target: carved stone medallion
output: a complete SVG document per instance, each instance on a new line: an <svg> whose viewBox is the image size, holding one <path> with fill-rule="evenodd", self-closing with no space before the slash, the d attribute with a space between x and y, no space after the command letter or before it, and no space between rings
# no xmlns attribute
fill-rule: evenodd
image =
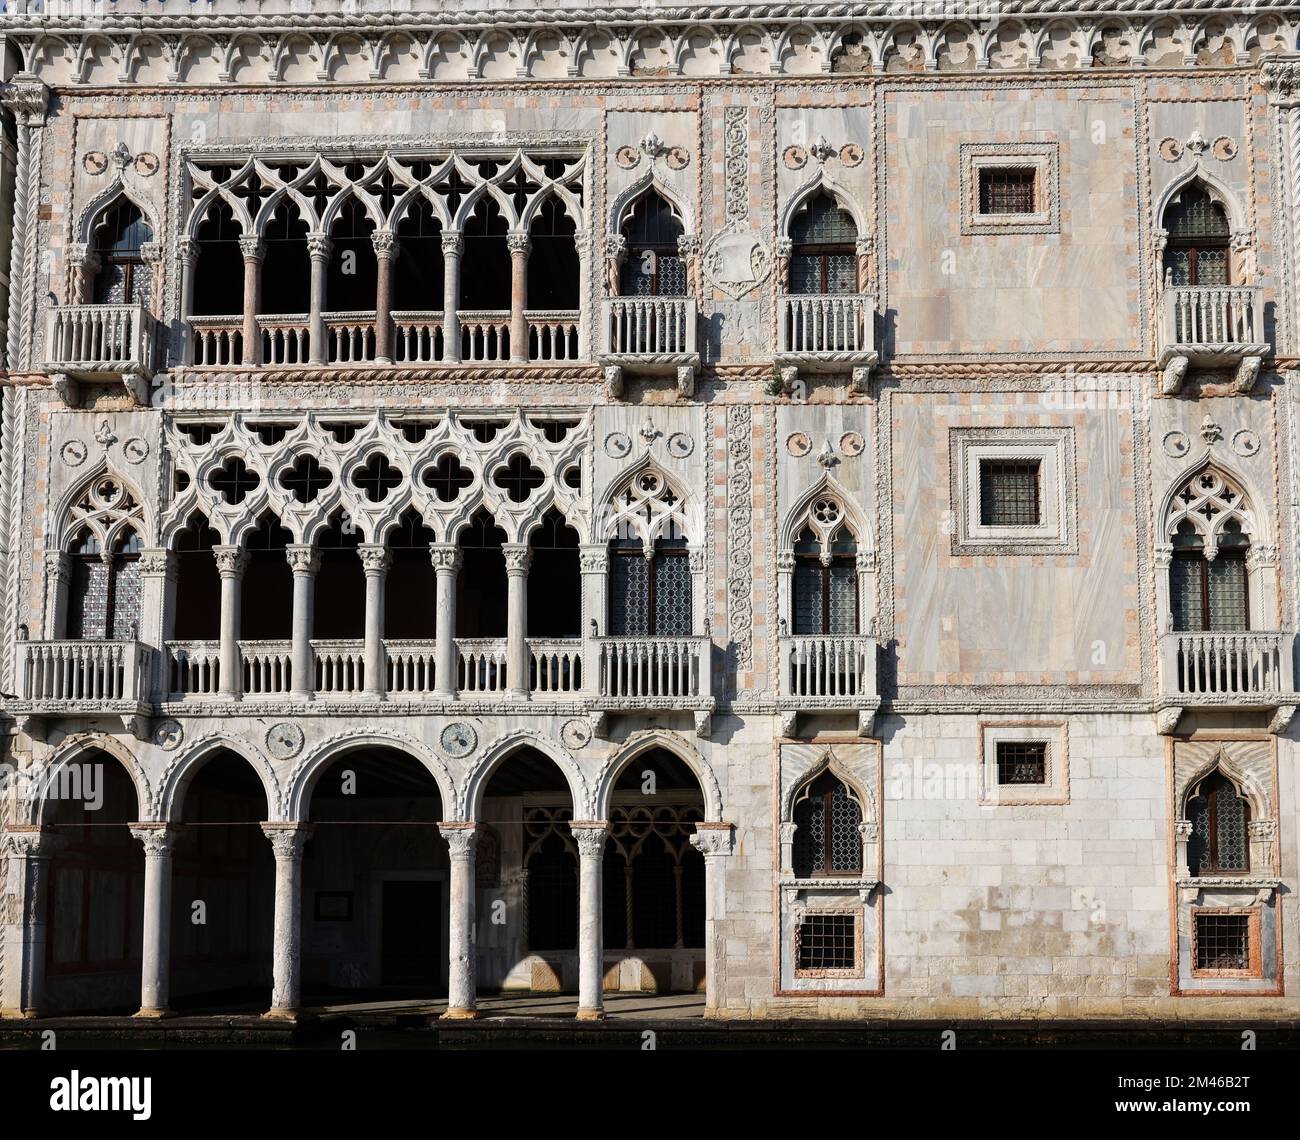
<svg viewBox="0 0 1300 1140"><path fill-rule="evenodd" d="M304 744L304 734L300 727L289 722L281 722L271 727L268 731L266 737L267 750L274 759L285 760L295 757L301 750Z"/></svg>
<svg viewBox="0 0 1300 1140"><path fill-rule="evenodd" d="M760 286L771 274L772 262L770 251L755 232L746 225L733 224L712 238L704 252L702 262L704 273L711 284L734 299L739 299Z"/></svg>
<svg viewBox="0 0 1300 1140"><path fill-rule="evenodd" d="M592 730L589 723L585 719L575 718L567 721L562 727L561 734L563 743L571 750L578 750L586 746L592 738Z"/></svg>
<svg viewBox="0 0 1300 1140"><path fill-rule="evenodd" d="M174 751L182 743L184 736L183 726L176 720L171 718L167 718L157 722L152 735L154 745L165 751Z"/></svg>
<svg viewBox="0 0 1300 1140"><path fill-rule="evenodd" d="M442 749L450 758L462 758L470 754L477 745L477 734L472 726L463 722L454 722L444 727L440 735L440 742Z"/></svg>

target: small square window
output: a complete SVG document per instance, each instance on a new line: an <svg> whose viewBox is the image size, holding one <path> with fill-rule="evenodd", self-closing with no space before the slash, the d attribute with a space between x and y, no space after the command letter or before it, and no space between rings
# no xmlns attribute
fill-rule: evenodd
<svg viewBox="0 0 1300 1140"><path fill-rule="evenodd" d="M1023 460L980 460L980 525L985 526L1038 526L1041 522L1040 479L1040 461L1036 459Z"/></svg>
<svg viewBox="0 0 1300 1140"><path fill-rule="evenodd" d="M979 170L979 214L984 215L1027 215L1036 213L1037 189L1037 169L1033 167L1013 167L989 166Z"/></svg>
<svg viewBox="0 0 1300 1140"><path fill-rule="evenodd" d="M800 973L814 972L821 974L828 971L851 972L857 969L857 923L854 914L826 913L813 911L805 914L796 929L796 971Z"/></svg>
<svg viewBox="0 0 1300 1140"><path fill-rule="evenodd" d="M996 759L999 785L1043 785L1047 783L1047 743L1043 741L1004 741L996 741Z"/></svg>
<svg viewBox="0 0 1300 1140"><path fill-rule="evenodd" d="M1259 946L1259 912L1252 908L1200 909L1193 911L1192 946L1193 973L1217 977L1258 977L1262 975Z"/></svg>

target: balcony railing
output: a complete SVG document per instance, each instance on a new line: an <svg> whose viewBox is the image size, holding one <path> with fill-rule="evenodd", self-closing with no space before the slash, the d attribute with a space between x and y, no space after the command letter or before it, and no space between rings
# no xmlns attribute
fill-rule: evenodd
<svg viewBox="0 0 1300 1140"><path fill-rule="evenodd" d="M1234 355L1249 350L1259 352L1266 348L1262 288L1245 286L1221 287L1166 286L1163 298L1162 331L1162 348L1167 351L1178 350L1179 355L1208 354Z"/></svg>
<svg viewBox="0 0 1300 1140"><path fill-rule="evenodd" d="M862 635L795 635L780 638L782 696L815 702L847 703L849 699L867 698L873 702L877 697L877 647L874 638Z"/></svg>
<svg viewBox="0 0 1300 1140"><path fill-rule="evenodd" d="M529 640L530 672L530 692L536 696L577 694L583 692L583 643L580 638L548 640Z"/></svg>
<svg viewBox="0 0 1300 1140"><path fill-rule="evenodd" d="M601 353L605 356L618 358L689 357L697 353L697 324L695 299L683 297L630 296L606 298L603 302Z"/></svg>
<svg viewBox="0 0 1300 1140"><path fill-rule="evenodd" d="M243 347L243 317L238 315L190 317L192 336L192 362L195 366L216 367L238 366L242 363Z"/></svg>
<svg viewBox="0 0 1300 1140"><path fill-rule="evenodd" d="M1275 631L1245 632L1174 632L1161 636L1162 696L1193 705L1199 703L1256 707L1289 702L1294 692L1293 661L1293 634Z"/></svg>
<svg viewBox="0 0 1300 1140"><path fill-rule="evenodd" d="M315 667L315 692L322 696L349 695L362 693L365 688L364 663L364 643L360 640L315 640L311 642Z"/></svg>
<svg viewBox="0 0 1300 1140"><path fill-rule="evenodd" d="M436 647L434 642L415 640L390 640L385 641L388 669L387 684L388 692L395 697L422 696L435 692L436 687Z"/></svg>
<svg viewBox="0 0 1300 1140"><path fill-rule="evenodd" d="M155 329L153 318L142 305L61 305L49 311L45 363L47 370L73 375L128 374L151 375L153 370Z"/></svg>
<svg viewBox="0 0 1300 1140"><path fill-rule="evenodd" d="M710 691L710 638L702 637L607 637L599 639L598 667L598 696L625 702L637 698L666 699L708 698Z"/></svg>
<svg viewBox="0 0 1300 1140"><path fill-rule="evenodd" d="M468 363L509 361L511 355L510 336L510 325L511 315L509 311L458 311L461 336L461 361Z"/></svg>
<svg viewBox="0 0 1300 1140"><path fill-rule="evenodd" d="M419 364L440 362L445 358L443 338L443 312L400 311L392 313L394 328L394 360L400 363Z"/></svg>
<svg viewBox="0 0 1300 1140"><path fill-rule="evenodd" d="M150 647L134 640L116 641L62 641L21 642L21 695L24 700L37 704L52 702L83 704L106 702L139 702L148 699L152 653Z"/></svg>
<svg viewBox="0 0 1300 1140"><path fill-rule="evenodd" d="M456 638L458 662L458 690L464 694L489 694L504 693L507 689L507 652L505 639L470 639Z"/></svg>
<svg viewBox="0 0 1300 1140"><path fill-rule="evenodd" d="M167 694L172 700L190 696L215 696L220 692L219 645L216 641L174 641L167 643L167 682L165 686Z"/></svg>
<svg viewBox="0 0 1300 1140"><path fill-rule="evenodd" d="M777 342L778 355L814 361L852 360L867 357L875 353L874 311L872 298L862 294L789 294L778 297Z"/></svg>
<svg viewBox="0 0 1300 1140"><path fill-rule="evenodd" d="M242 669L243 693L247 695L283 695L291 692L291 643L287 641L241 641L239 645Z"/></svg>
<svg viewBox="0 0 1300 1140"><path fill-rule="evenodd" d="M265 365L281 366L286 365L306 365L310 358L310 328L308 314L288 315L258 316L257 320L261 338L261 362Z"/></svg>
<svg viewBox="0 0 1300 1140"><path fill-rule="evenodd" d="M529 344L529 360L535 362L577 360L580 354L580 313L576 311L537 311L525 313Z"/></svg>
<svg viewBox="0 0 1300 1140"><path fill-rule="evenodd" d="M330 312L323 314L326 332L328 359L330 363L369 363L374 361L376 353L375 314L371 312Z"/></svg>

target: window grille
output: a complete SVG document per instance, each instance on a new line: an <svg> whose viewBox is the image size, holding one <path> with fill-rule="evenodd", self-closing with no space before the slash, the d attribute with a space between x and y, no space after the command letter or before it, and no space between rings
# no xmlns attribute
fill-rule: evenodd
<svg viewBox="0 0 1300 1140"><path fill-rule="evenodd" d="M980 465L980 521L982 526L1037 526L1041 521L1040 482L1040 460L981 460Z"/></svg>
<svg viewBox="0 0 1300 1140"><path fill-rule="evenodd" d="M852 294L857 292L856 226L848 213L839 207L837 201L825 194L818 194L802 208L791 223L792 256L790 266L790 291L797 294Z"/></svg>
<svg viewBox="0 0 1300 1140"><path fill-rule="evenodd" d="M996 759L999 785L1042 785L1047 783L1047 742L997 741L996 746Z"/></svg>
<svg viewBox="0 0 1300 1140"><path fill-rule="evenodd" d="M795 545L793 632L797 635L849 635L858 633L858 577L856 563L856 542L846 527L841 527L830 537L830 559L823 557L824 545L809 527L800 533Z"/></svg>
<svg viewBox="0 0 1300 1140"><path fill-rule="evenodd" d="M1246 972L1252 969L1250 930L1250 915L1212 912L1195 914L1195 970L1224 970Z"/></svg>
<svg viewBox="0 0 1300 1140"><path fill-rule="evenodd" d="M1246 872L1249 868L1248 824L1250 815L1248 801L1240 795L1235 785L1222 772L1216 771L1201 782L1188 802L1187 818L1193 823L1188 845L1188 863L1192 874Z"/></svg>
<svg viewBox="0 0 1300 1140"><path fill-rule="evenodd" d="M1184 189L1165 213L1165 229L1168 235L1164 255L1165 278L1174 286L1219 286L1229 284L1229 256L1230 229L1223 210L1200 186L1192 186Z"/></svg>
<svg viewBox="0 0 1300 1140"><path fill-rule="evenodd" d="M1032 214L1036 212L1036 190L1037 172L1035 168L990 166L981 168L979 172L980 213L986 215L1009 215Z"/></svg>
<svg viewBox="0 0 1300 1140"><path fill-rule="evenodd" d="M844 783L829 772L825 772L808 786L794 806L793 821L796 825L792 855L793 869L797 879L821 875L860 874L862 869L862 808Z"/></svg>
<svg viewBox="0 0 1300 1140"><path fill-rule="evenodd" d="M854 970L857 965L856 927L855 915L807 912L801 920L796 932L796 962L798 971Z"/></svg>

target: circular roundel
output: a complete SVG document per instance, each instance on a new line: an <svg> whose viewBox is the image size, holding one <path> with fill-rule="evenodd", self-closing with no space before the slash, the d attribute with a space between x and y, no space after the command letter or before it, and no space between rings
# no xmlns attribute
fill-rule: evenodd
<svg viewBox="0 0 1300 1140"><path fill-rule="evenodd" d="M287 721L272 726L268 731L266 737L267 749L273 758L281 760L290 759L300 752L304 743L304 734L300 727Z"/></svg>
<svg viewBox="0 0 1300 1140"><path fill-rule="evenodd" d="M78 466L84 462L87 457L88 451L86 444L78 439L73 439L64 444L61 453L64 463L70 466Z"/></svg>
<svg viewBox="0 0 1300 1140"><path fill-rule="evenodd" d="M592 730L587 720L575 718L566 722L562 727L561 734L563 743L571 750L577 750L586 746L592 738Z"/></svg>
<svg viewBox="0 0 1300 1140"><path fill-rule="evenodd" d="M164 751L173 751L180 745L184 736L184 730L181 724L175 719L168 718L159 721L155 727L152 737L153 743Z"/></svg>
<svg viewBox="0 0 1300 1140"><path fill-rule="evenodd" d="M477 734L472 726L463 722L454 722L444 727L440 735L440 743L443 750L447 755L453 758L461 758L470 754L477 745Z"/></svg>
<svg viewBox="0 0 1300 1140"><path fill-rule="evenodd" d="M820 499L814 504L812 513L817 522L825 526L830 526L839 521L842 512L839 503L832 499Z"/></svg>

